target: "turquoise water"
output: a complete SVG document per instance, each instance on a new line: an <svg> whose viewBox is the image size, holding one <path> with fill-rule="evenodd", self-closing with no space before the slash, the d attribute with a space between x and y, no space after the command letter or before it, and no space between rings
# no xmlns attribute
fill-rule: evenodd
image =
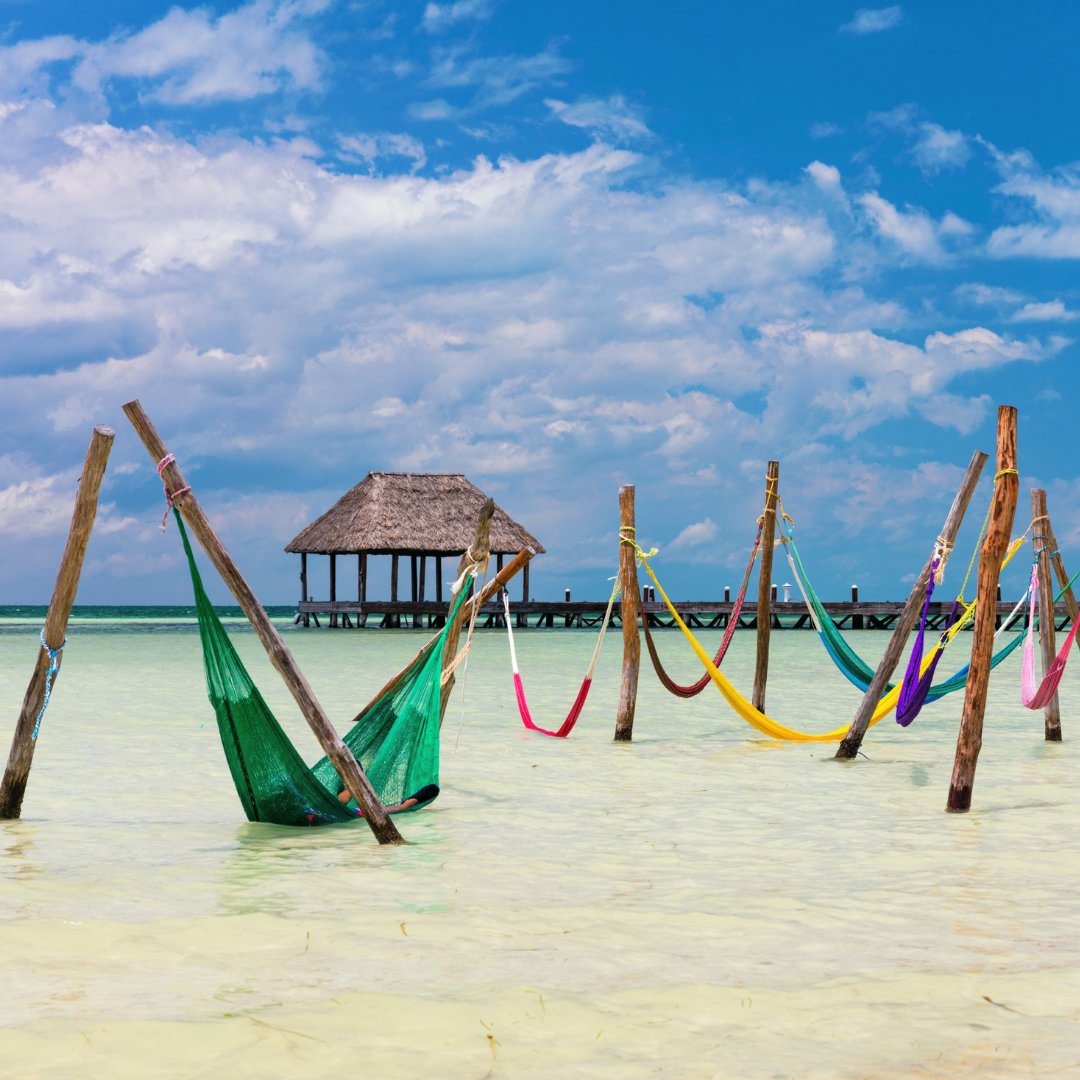
<svg viewBox="0 0 1080 1080"><path fill-rule="evenodd" d="M1062 689L1064 744L1044 743L1041 717L1018 706L1019 655L994 672L972 814L944 814L962 695L932 706L905 732L889 720L872 730L857 763L836 764L827 745L772 743L741 724L712 689L689 703L670 698L644 668L633 744L612 743L621 657L620 634L609 634L585 713L568 741L527 734L517 718L504 633L480 632L443 728L442 795L430 810L398 819L408 846L381 850L362 826L295 831L243 821L203 691L197 632L184 609L75 619L19 822L0 822L0 1073L21 1077L327 1076L343 1070L381 1078L871 1077L1079 1075L1080 963L1075 718L1080 714L1079 665L1068 670ZM331 717L344 720L416 652L424 632L300 630L284 607L273 614ZM767 710L789 725L822 731L848 721L859 699L809 633L774 633ZM520 662L535 719L555 727L570 705L594 643L593 631L532 630L517 633ZM13 724L37 651L38 614L5 612L0 621L0 704ZM238 619L230 626L264 693L310 761L320 754L252 634ZM754 662L754 633L738 632L724 669L748 693ZM698 672L679 635L664 631L658 641L675 675L689 682ZM886 633L851 635L871 662L885 647Z"/></svg>

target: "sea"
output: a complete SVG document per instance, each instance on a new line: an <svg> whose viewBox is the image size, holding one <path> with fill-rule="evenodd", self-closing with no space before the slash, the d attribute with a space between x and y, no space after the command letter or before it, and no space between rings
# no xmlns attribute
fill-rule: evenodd
<svg viewBox="0 0 1080 1080"><path fill-rule="evenodd" d="M375 1080L825 1078L1080 1076L1080 736L1080 661L1067 670L1061 691L1063 743L1045 742L1042 716L1019 705L1020 653L993 672L971 813L944 812L963 694L930 705L908 730L888 719L870 730L857 761L838 764L829 745L774 742L744 725L712 687L688 702L668 695L643 656L632 742L613 742L623 648L620 630L608 634L585 711L565 741L526 732L517 713L505 630L478 630L442 727L441 796L430 808L397 819L407 844L380 848L363 823L300 830L246 822L231 782L205 692L194 612L183 608L76 608L19 820L0 822L0 1075L6 1078L369 1077ZM342 726L419 648L429 631L296 627L290 607L270 612L328 714ZM827 731L851 719L861 695L837 672L812 631L773 633L766 707L771 716L806 731ZM524 629L515 634L524 687L536 722L556 728L571 706L595 643L596 629ZM38 650L44 608L0 608L0 730L12 730ZM225 624L268 701L303 754L313 762L321 753L239 611L225 609ZM678 630L663 630L657 645L674 678L692 682L701 671ZM723 668L749 697L756 648L753 631L738 631ZM862 631L849 638L870 664L882 654L889 634ZM941 666L945 675L964 663L972 635L961 635ZM700 632L705 648L717 647L718 632Z"/></svg>

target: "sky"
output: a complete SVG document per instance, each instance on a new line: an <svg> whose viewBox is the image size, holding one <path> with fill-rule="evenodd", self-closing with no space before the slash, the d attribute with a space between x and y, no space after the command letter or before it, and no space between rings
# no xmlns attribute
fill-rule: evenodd
<svg viewBox="0 0 1080 1080"><path fill-rule="evenodd" d="M639 536L672 596L708 600L737 585L763 501L766 462L780 461L780 492L816 590L824 597L902 598L927 557L973 450L994 451L997 405L1019 408L1020 533L1030 518L1030 488L1044 487L1066 563L1080 544L1080 441L1073 426L1080 324L1079 7L1064 3L858 7L839 2L511 3L506 0L265 0L197 5L127 0L0 0L0 603L44 603L50 595L92 426L107 423L117 432L78 599L82 603L190 603L176 529L161 533L162 488L120 405L139 397L246 577L266 604L298 599L298 559L282 547L370 470L462 471L547 546L530 573L535 598L604 598L618 559L618 486L635 484ZM989 468L961 535L950 588L958 588L990 494ZM312 592L326 596L327 559L312 561Z"/></svg>

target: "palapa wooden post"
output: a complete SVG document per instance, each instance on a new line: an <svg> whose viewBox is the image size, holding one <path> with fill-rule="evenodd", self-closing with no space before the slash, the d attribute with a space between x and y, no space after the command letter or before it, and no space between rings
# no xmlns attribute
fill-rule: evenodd
<svg viewBox="0 0 1080 1080"><path fill-rule="evenodd" d="M38 718L58 675L69 617L75 598L85 554L96 516L100 488L115 433L109 427L99 426L94 428L81 475L68 535L42 632L42 640L46 647L41 649L23 701L0 789L0 818L19 818L36 745L35 737ZM54 682L49 685L50 668Z"/></svg>
<svg viewBox="0 0 1080 1080"><path fill-rule="evenodd" d="M980 551L977 582L977 607L974 621L972 649L956 752L947 803L948 812L965 812L970 808L977 760L981 747L983 723L993 647L995 598L1001 563L1008 547L1018 494L1017 455L1017 412L1013 406L1001 406L998 411L997 464L989 525Z"/></svg>
<svg viewBox="0 0 1080 1080"><path fill-rule="evenodd" d="M1045 489L1031 489L1032 527L1032 541L1038 556L1039 633L1043 671L1049 671L1056 656L1053 588L1050 555L1056 549L1052 542L1052 532L1049 528ZM1062 742L1059 696L1056 692L1044 709L1044 724L1045 742Z"/></svg>
<svg viewBox="0 0 1080 1080"><path fill-rule="evenodd" d="M624 648L622 672L614 741L632 741L640 661L640 639L638 627L639 589L636 566L636 551L632 541L636 539L635 518L635 486L625 485L619 488L620 524L620 542L619 557L621 592L620 606Z"/></svg>
<svg viewBox="0 0 1080 1080"><path fill-rule="evenodd" d="M179 511L246 615L274 667L278 671L320 744L364 815L365 820L380 844L403 843L402 838L354 756L333 727L280 635L213 529L175 461L136 399L124 405L123 409L159 469L166 491L172 493L170 501Z"/></svg>
<svg viewBox="0 0 1080 1080"><path fill-rule="evenodd" d="M766 477L766 495L761 537L759 579L757 604L756 635L757 649L752 701L755 708L764 713L768 670L771 623L770 601L772 594L771 584L776 516L776 502L778 493L779 461L768 461Z"/></svg>
<svg viewBox="0 0 1080 1080"><path fill-rule="evenodd" d="M458 566L458 578L471 566L486 566L490 556L490 533L495 506L494 501L488 497L479 511L473 541L460 558ZM440 719L441 726L455 681L453 673L446 673L456 657L462 626L466 617L468 605L463 604L448 630L444 647L443 676Z"/></svg>
<svg viewBox="0 0 1080 1080"><path fill-rule="evenodd" d="M921 611L934 557L940 552L948 553L951 549L987 459L986 453L976 450L970 461L932 554L919 576L898 618L892 635L846 735L840 744L835 757L840 760L850 760L856 757L874 712L896 667L903 649ZM991 599L986 605L992 617L995 605Z"/></svg>

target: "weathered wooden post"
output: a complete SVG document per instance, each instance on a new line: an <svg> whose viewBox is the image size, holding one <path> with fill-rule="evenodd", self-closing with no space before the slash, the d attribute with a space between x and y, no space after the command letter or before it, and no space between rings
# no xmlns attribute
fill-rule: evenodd
<svg viewBox="0 0 1080 1080"><path fill-rule="evenodd" d="M1061 556L1058 547L1050 518L1047 512L1046 520L1043 524L1043 529L1047 544L1051 552L1050 560L1059 584L1064 591L1064 600L1070 619L1074 624L1080 614L1080 610ZM1076 639L1077 649L1080 650L1080 634Z"/></svg>
<svg viewBox="0 0 1080 1080"><path fill-rule="evenodd" d="M490 558L490 533L495 506L494 501L488 497L479 511L473 541L459 559L458 578L470 567L484 567ZM447 674L457 655L462 625L466 617L467 605L463 604L448 630L444 647L444 661L440 719L441 726L455 678L452 672Z"/></svg>
<svg viewBox="0 0 1080 1080"><path fill-rule="evenodd" d="M1039 632L1043 671L1049 671L1056 656L1054 611L1054 597L1051 573L1051 552L1056 551L1052 543L1052 532L1049 528L1045 489L1031 489L1032 527L1032 541L1038 554ZM1062 742L1059 696L1056 692L1044 709L1044 732L1045 742Z"/></svg>
<svg viewBox="0 0 1080 1080"><path fill-rule="evenodd" d="M619 566L621 594L620 605L624 650L615 735L615 741L632 741L640 661L640 639L638 627L639 589L636 567L635 486L624 485L619 488L620 530Z"/></svg>
<svg viewBox="0 0 1080 1080"><path fill-rule="evenodd" d="M1019 483L1017 469L1017 410L1010 406L1001 406L998 411L997 464L989 525L980 551L977 582L977 607L974 621L972 651L947 806L948 812L966 812L970 807L977 760L981 748L983 723L993 647L995 598L1001 563L1008 546L1017 499Z"/></svg>
<svg viewBox="0 0 1080 1080"><path fill-rule="evenodd" d="M864 629L864 618L862 614L854 610L855 606L859 604L859 590L858 585L853 583L851 586L851 602L853 606L853 610L851 622L851 628L854 630L860 630Z"/></svg>
<svg viewBox="0 0 1080 1080"><path fill-rule="evenodd" d="M75 598L85 554L96 516L100 488L115 433L109 427L99 426L94 428L82 471L67 539L41 635L42 646L24 698L0 788L0 818L19 818L34 753L40 720L56 677L59 670L69 617Z"/></svg>
<svg viewBox="0 0 1080 1080"><path fill-rule="evenodd" d="M835 757L840 760L850 760L856 757L875 709L896 667L903 649L924 603L929 576L935 557L946 557L951 550L987 458L985 453L977 450L973 455L932 553L916 582L900 614L889 642L846 735L840 744ZM992 599L986 605L993 615L994 605Z"/></svg>
<svg viewBox="0 0 1080 1080"><path fill-rule="evenodd" d="M752 699L754 707L761 712L765 712L765 697L768 672L771 619L770 607L771 583L779 473L779 461L768 461L766 477L766 493L760 552L759 584L758 588L756 641L757 647Z"/></svg>
<svg viewBox="0 0 1080 1080"><path fill-rule="evenodd" d="M342 740L327 717L292 655L255 595L216 534L186 482L181 471L138 401L133 400L122 407L158 468L171 504L179 511L246 615L274 667L278 671L320 744L360 809L372 832L381 844L402 843L402 838L370 784L351 751Z"/></svg>

